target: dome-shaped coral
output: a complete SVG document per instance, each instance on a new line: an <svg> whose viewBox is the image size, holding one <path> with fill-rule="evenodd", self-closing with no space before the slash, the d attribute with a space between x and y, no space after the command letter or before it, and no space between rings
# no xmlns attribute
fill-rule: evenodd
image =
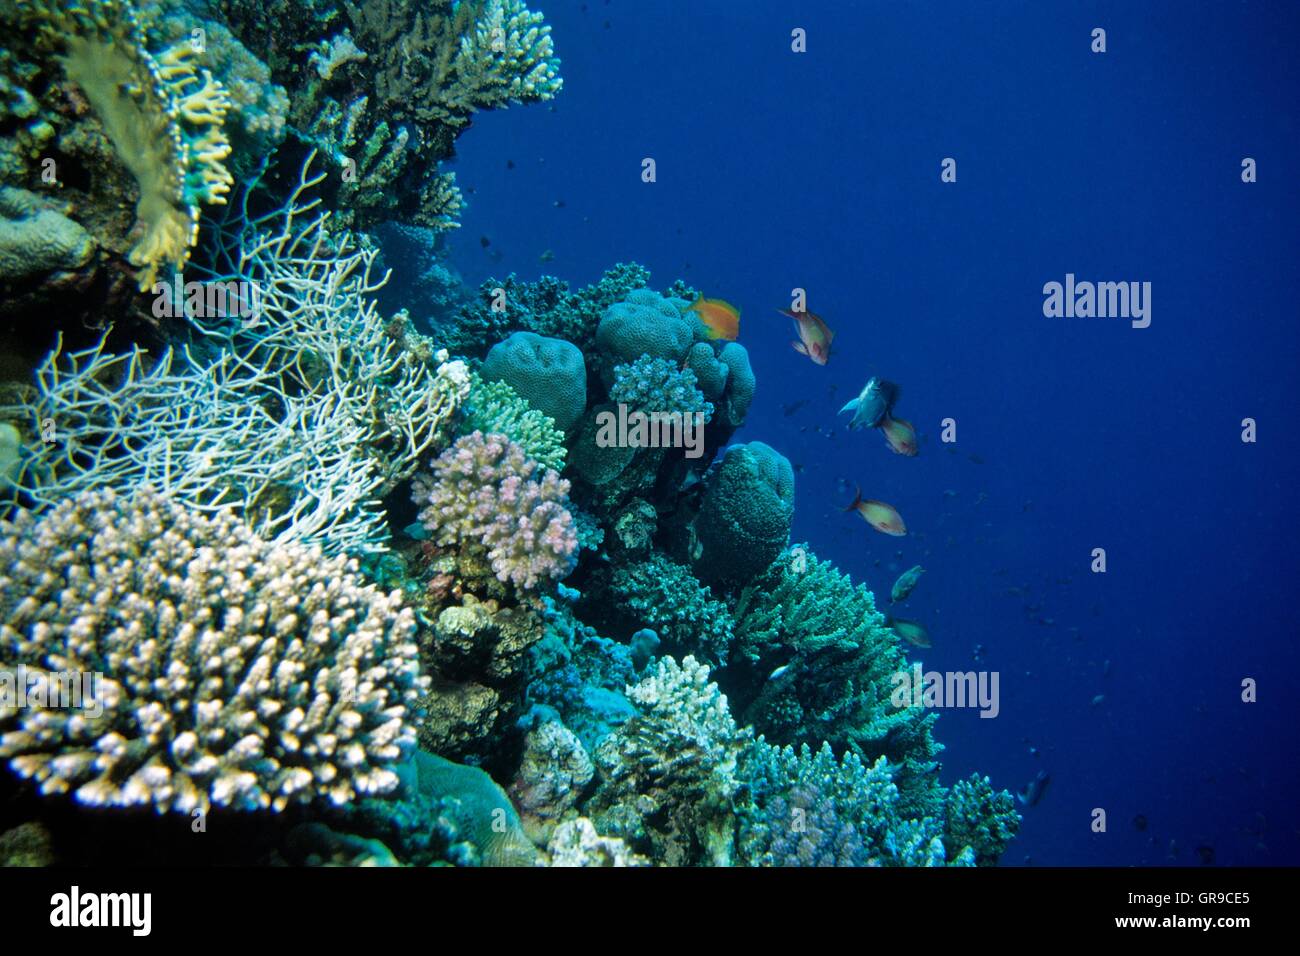
<svg viewBox="0 0 1300 956"><path fill-rule="evenodd" d="M695 528L702 552L695 560L695 571L702 580L712 583L734 583L746 580L766 569L787 543L793 514L794 488L793 470L788 459L761 441L731 447L709 480Z"/></svg>
<svg viewBox="0 0 1300 956"><path fill-rule="evenodd" d="M488 381L504 381L533 407L554 420L556 426L566 432L572 429L582 415L586 404L586 369L581 351L573 344L562 339L545 337L531 332L516 332L490 350L483 364L483 378Z"/></svg>

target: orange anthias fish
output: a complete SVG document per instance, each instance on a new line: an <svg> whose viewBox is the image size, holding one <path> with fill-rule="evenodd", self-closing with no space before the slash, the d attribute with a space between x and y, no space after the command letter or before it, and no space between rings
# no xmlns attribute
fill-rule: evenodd
<svg viewBox="0 0 1300 956"><path fill-rule="evenodd" d="M854 501L843 510L848 511L856 510L874 529L892 536L906 536L906 528L900 515L891 505L875 500L863 500L859 487Z"/></svg>
<svg viewBox="0 0 1300 956"><path fill-rule="evenodd" d="M899 636L916 647L927 649L932 646L930 637L925 627L917 622L891 616L886 619L887 626L891 627Z"/></svg>
<svg viewBox="0 0 1300 956"><path fill-rule="evenodd" d="M910 457L918 455L918 445L914 427L907 420L891 418L887 414L882 421L880 427L890 448L896 453Z"/></svg>
<svg viewBox="0 0 1300 956"><path fill-rule="evenodd" d="M722 299L709 299L702 296L686 309L695 313L707 329L710 338L736 341L739 335L740 311Z"/></svg>
<svg viewBox="0 0 1300 956"><path fill-rule="evenodd" d="M792 347L799 353L808 357L818 365L827 365L831 352L831 346L834 334L820 317L810 312L796 312L789 310L777 310L782 314L795 321L800 341L792 342Z"/></svg>

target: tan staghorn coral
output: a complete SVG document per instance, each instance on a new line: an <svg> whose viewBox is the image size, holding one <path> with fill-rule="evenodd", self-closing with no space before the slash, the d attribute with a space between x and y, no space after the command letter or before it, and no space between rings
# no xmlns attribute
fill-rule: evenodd
<svg viewBox="0 0 1300 956"><path fill-rule="evenodd" d="M40 518L26 512L0 524L0 669L102 674L94 705L63 709L7 700L0 708L0 755L18 775L36 781L44 794L70 792L87 805L153 805L159 812L205 810L212 804L248 811L322 799L336 805L396 788L395 766L412 755L416 736L407 711L428 686L418 669L414 617L395 592L389 596L361 583L355 562L296 545L273 546L258 538L228 512L205 518L144 488L129 500L108 491L87 491Z"/></svg>
<svg viewBox="0 0 1300 956"><path fill-rule="evenodd" d="M222 128L231 98L210 72L194 67L195 49L187 40L154 55L149 52L142 22L128 0L17 0L18 13L37 30L40 46L61 61L67 79L77 87L97 117L119 160L135 179L139 191L136 212L140 237L127 256L139 270L139 288L150 290L163 266L182 269L197 238L201 205L223 203L233 180L223 163L231 148Z"/></svg>

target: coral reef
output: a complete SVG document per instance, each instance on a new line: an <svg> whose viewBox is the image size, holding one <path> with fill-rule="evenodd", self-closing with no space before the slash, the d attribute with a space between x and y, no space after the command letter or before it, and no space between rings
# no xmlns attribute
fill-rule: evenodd
<svg viewBox="0 0 1300 956"><path fill-rule="evenodd" d="M84 864L148 844L161 860L325 866L994 865L1020 827L1011 796L979 775L942 787L932 709L891 703L892 678L909 663L867 589L789 539L795 501L791 462L761 440L731 445L754 400L756 380L745 345L716 337L688 307L701 293L680 279L656 292L644 266L621 262L581 289L553 276L492 278L471 292L452 268L445 240L465 201L444 162L477 111L552 99L562 87L549 25L518 0L14 0L0 6L0 27L17 40L0 49L0 312L17 344L0 395L0 673L30 676L26 707L0 697L0 803L7 807L0 862ZM599 436L602 416L618 409L703 416L702 442L684 449ZM162 829L174 812L211 812L229 840L180 843ZM78 672L97 675L91 713L54 704Z"/></svg>
<svg viewBox="0 0 1300 956"><path fill-rule="evenodd" d="M360 795L386 793L398 784L392 765L409 757L416 740L408 712L428 682L418 672L414 617L395 594L386 596L358 580L356 564L296 545L272 546L247 530L228 512L208 519L143 488L129 501L109 491L85 492L38 518L28 511L0 524L0 654L7 669L23 665L47 684L68 671L103 675L93 705L61 710L46 687L46 706L0 706L0 752L17 775L35 780L43 793L71 792L88 805L147 805L185 812L217 805L241 809L274 808L320 798L340 805Z"/></svg>

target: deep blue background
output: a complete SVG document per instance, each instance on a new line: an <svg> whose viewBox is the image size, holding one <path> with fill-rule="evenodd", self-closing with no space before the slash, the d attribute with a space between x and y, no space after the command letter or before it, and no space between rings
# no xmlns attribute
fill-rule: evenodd
<svg viewBox="0 0 1300 956"><path fill-rule="evenodd" d="M1003 711L994 721L949 711L938 722L946 782L978 769L1012 790L1046 767L1054 779L1004 862L1050 864L1194 864L1206 845L1220 864L1300 863L1297 779L1298 602L1296 401L1298 343L1296 60L1300 5L1281 3L944 3L532 1L552 23L566 88L553 104L478 116L453 165L472 202L448 248L467 280L548 272L581 286L621 259L647 264L659 288L679 276L738 305L760 390L740 440L767 440L799 465L795 535L884 595L897 572L919 562L928 570L904 614L926 622L935 640L926 667L999 670ZM1041 287L1070 271L1081 279L1153 282L1153 325L1141 331L1120 320L1044 318ZM899 414L915 422L925 444L915 460L892 455L878 434L847 433L835 412L871 373L903 384ZM790 323L776 315L797 285L837 333L831 364L819 368L790 350ZM899 508L912 534L888 539L842 511L856 485ZM958 420L956 448L939 442L939 421ZM1092 27L1108 30L1108 53L1089 52ZM1108 573L1088 572L1093 547L1107 549ZM1243 417L1258 419L1259 443L1240 442ZM1240 681L1259 680L1259 703L1240 702ZM940 183L942 158L958 159L958 183ZM807 29L808 53L791 53L790 30ZM1240 161L1258 160L1259 182L1241 183ZM1092 808L1107 809L1108 832L1090 831ZM641 159L656 159L658 182L641 183Z"/></svg>

